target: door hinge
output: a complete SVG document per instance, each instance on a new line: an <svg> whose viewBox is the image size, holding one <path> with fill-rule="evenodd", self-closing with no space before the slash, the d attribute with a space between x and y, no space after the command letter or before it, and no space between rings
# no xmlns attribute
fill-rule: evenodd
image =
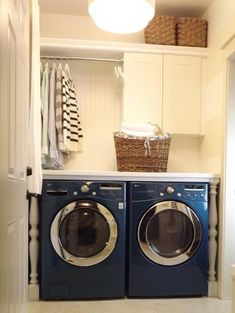
<svg viewBox="0 0 235 313"><path fill-rule="evenodd" d="M36 199L37 195L38 194L32 193L30 193L27 189L26 195L26 199L29 200L32 198L30 197L35 197Z"/></svg>
<svg viewBox="0 0 235 313"><path fill-rule="evenodd" d="M27 177L30 176L32 176L32 167L28 166L27 165L26 172Z"/></svg>

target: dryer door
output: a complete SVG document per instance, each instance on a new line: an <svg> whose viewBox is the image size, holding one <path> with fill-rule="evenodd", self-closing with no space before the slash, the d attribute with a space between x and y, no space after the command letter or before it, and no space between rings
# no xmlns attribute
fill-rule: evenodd
<svg viewBox="0 0 235 313"><path fill-rule="evenodd" d="M192 209L183 203L172 201L165 201L156 204L149 209L141 218L138 228L138 239L141 250L149 259L155 263L168 266L176 265L185 262L193 256L199 247L202 237L202 228L199 219Z"/></svg>
<svg viewBox="0 0 235 313"><path fill-rule="evenodd" d="M52 222L50 235L52 244L56 252L64 261L77 266L91 266L101 262L111 254L115 247L118 234L117 224L113 216L107 208L97 202L88 200L79 200L70 203L63 207L57 214Z"/></svg>

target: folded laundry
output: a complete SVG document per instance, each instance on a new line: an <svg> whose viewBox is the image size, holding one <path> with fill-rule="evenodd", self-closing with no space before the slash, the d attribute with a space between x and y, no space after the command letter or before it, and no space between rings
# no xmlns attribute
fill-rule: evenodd
<svg viewBox="0 0 235 313"><path fill-rule="evenodd" d="M149 131L136 131L127 129L123 129L122 127L121 132L122 132L126 134L138 137L142 137L144 136L148 137L150 136L154 136L153 132Z"/></svg>
<svg viewBox="0 0 235 313"><path fill-rule="evenodd" d="M163 133L158 125L153 125L149 123L122 123L121 126L121 132L123 132L130 135L137 136L153 136L160 135Z"/></svg>
<svg viewBox="0 0 235 313"><path fill-rule="evenodd" d="M153 132L154 126L149 123L122 123L121 126L122 129L137 131L142 132Z"/></svg>

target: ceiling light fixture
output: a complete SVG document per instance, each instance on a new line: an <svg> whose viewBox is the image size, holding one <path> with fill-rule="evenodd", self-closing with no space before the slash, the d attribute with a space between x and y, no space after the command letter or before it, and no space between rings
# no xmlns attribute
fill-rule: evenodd
<svg viewBox="0 0 235 313"><path fill-rule="evenodd" d="M137 32L143 30L154 16L155 12L155 0L88 0L88 11L97 26L102 29L114 33L121 33L121 34Z"/></svg>

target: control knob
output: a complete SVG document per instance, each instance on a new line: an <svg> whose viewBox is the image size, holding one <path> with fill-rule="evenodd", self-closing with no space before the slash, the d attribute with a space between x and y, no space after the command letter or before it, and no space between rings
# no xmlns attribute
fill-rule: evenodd
<svg viewBox="0 0 235 313"><path fill-rule="evenodd" d="M170 194L174 193L174 191L175 191L173 186L168 186L166 189L167 193Z"/></svg>
<svg viewBox="0 0 235 313"><path fill-rule="evenodd" d="M81 187L81 191L82 193L86 193L89 192L90 189L89 188L87 185L82 185Z"/></svg>

